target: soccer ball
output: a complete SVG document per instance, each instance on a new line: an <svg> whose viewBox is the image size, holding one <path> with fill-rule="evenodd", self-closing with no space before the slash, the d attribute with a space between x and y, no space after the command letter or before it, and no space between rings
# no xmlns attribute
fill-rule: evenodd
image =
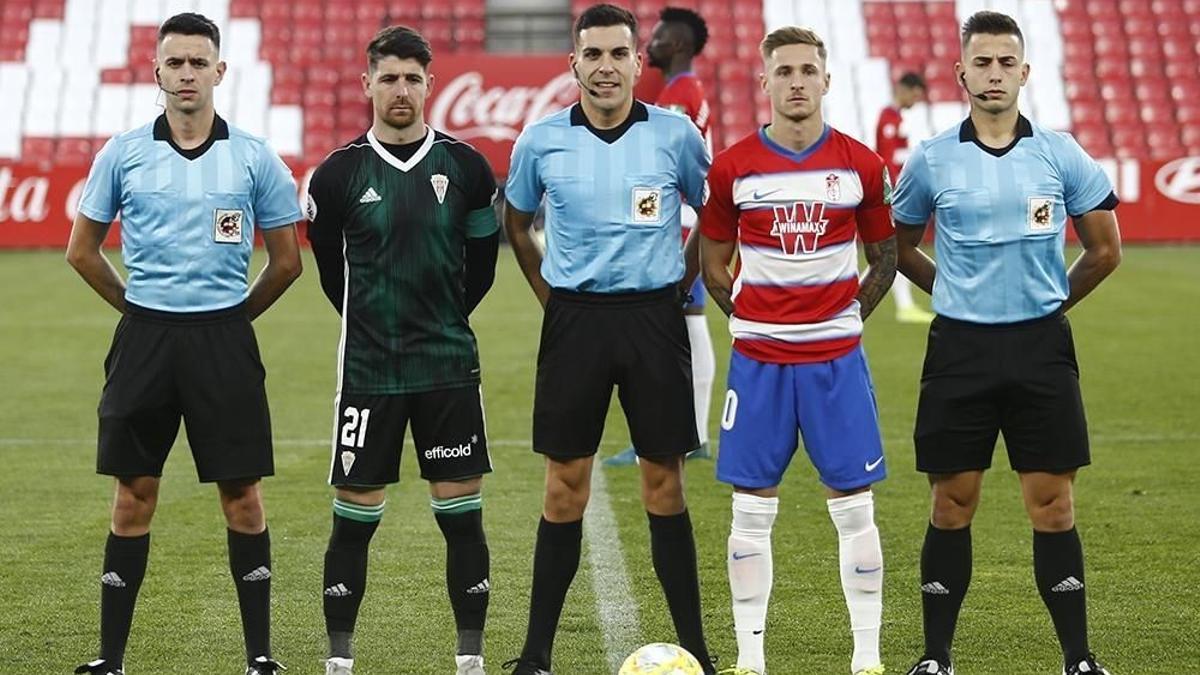
<svg viewBox="0 0 1200 675"><path fill-rule="evenodd" d="M680 646L663 643L652 643L639 648L626 659L619 671L618 675L703 675L703 668L694 656Z"/></svg>

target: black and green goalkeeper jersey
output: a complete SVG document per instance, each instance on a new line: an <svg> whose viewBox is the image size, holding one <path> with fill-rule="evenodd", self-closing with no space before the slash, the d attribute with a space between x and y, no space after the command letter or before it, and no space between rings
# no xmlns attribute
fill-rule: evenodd
<svg viewBox="0 0 1200 675"><path fill-rule="evenodd" d="M470 145L430 129L422 141L401 146L383 144L370 132L331 153L314 172L308 188L308 236L317 259L323 287L342 315L342 333L339 345L339 392L366 394L402 394L471 385L480 382L479 358L464 291L465 252L469 239L494 238L498 228L493 206L497 186L486 159Z"/></svg>

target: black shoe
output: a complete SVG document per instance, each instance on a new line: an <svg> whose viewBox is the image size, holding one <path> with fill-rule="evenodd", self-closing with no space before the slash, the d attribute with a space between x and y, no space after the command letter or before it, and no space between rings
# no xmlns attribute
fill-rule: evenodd
<svg viewBox="0 0 1200 675"><path fill-rule="evenodd" d="M505 670L512 669L512 675L553 675L550 671L542 668L535 663L528 660L517 658L503 663L501 667Z"/></svg>
<svg viewBox="0 0 1200 675"><path fill-rule="evenodd" d="M952 665L943 665L934 659L923 659L912 667L906 675L954 675L954 670Z"/></svg>
<svg viewBox="0 0 1200 675"><path fill-rule="evenodd" d="M252 660L246 668L245 675L277 675L286 669L282 664L266 656L259 656Z"/></svg>
<svg viewBox="0 0 1200 675"><path fill-rule="evenodd" d="M1065 666L1063 671L1064 675L1084 675L1088 674L1099 675L1110 675L1109 671L1097 662L1094 655L1089 654L1087 658L1075 664Z"/></svg>
<svg viewBox="0 0 1200 675"><path fill-rule="evenodd" d="M108 665L104 659L99 659L83 664L77 667L73 672L77 675L124 675L124 671L120 668L115 668Z"/></svg>

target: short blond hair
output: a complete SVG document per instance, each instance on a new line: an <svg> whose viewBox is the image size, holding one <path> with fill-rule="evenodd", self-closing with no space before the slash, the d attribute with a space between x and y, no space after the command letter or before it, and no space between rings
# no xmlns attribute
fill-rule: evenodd
<svg viewBox="0 0 1200 675"><path fill-rule="evenodd" d="M819 56L823 62L827 60L827 52L824 41L816 33L810 29L797 26L786 26L777 29L766 35L759 46L764 60L769 59L775 50L783 46L797 44L811 45L816 47Z"/></svg>

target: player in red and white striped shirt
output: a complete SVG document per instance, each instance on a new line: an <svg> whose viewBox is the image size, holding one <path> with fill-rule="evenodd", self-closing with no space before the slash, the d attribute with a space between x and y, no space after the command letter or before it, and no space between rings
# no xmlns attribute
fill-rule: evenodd
<svg viewBox="0 0 1200 675"><path fill-rule="evenodd" d="M765 70L761 84L772 100L772 123L717 155L708 177L710 192L700 223L703 274L709 293L729 316L733 345L717 467L718 479L735 486L728 564L739 653L737 666L761 674L765 669L762 634L772 579L770 533L778 507L778 486L797 447L797 429L828 493L828 510L838 532L841 578L855 639L851 672L866 675L883 673L879 647L883 563L870 486L886 474L871 380L860 341L863 323L892 283L896 265L896 247L889 203L891 187L884 161L861 143L825 125L820 104L830 84L824 43L808 29L785 27L770 33L762 43ZM870 267L860 281L856 243L862 239ZM739 263L731 276L729 268L736 249Z"/></svg>
<svg viewBox="0 0 1200 675"><path fill-rule="evenodd" d="M908 109L925 98L927 89L924 78L914 72L906 72L896 82L893 94L893 104L881 110L876 130L876 151L886 162L890 175L898 177L901 169L911 151L908 138L903 125L902 111ZM896 321L903 323L928 324L933 320L933 314L916 305L912 295L912 284L902 275L897 275L891 290L896 309Z"/></svg>

